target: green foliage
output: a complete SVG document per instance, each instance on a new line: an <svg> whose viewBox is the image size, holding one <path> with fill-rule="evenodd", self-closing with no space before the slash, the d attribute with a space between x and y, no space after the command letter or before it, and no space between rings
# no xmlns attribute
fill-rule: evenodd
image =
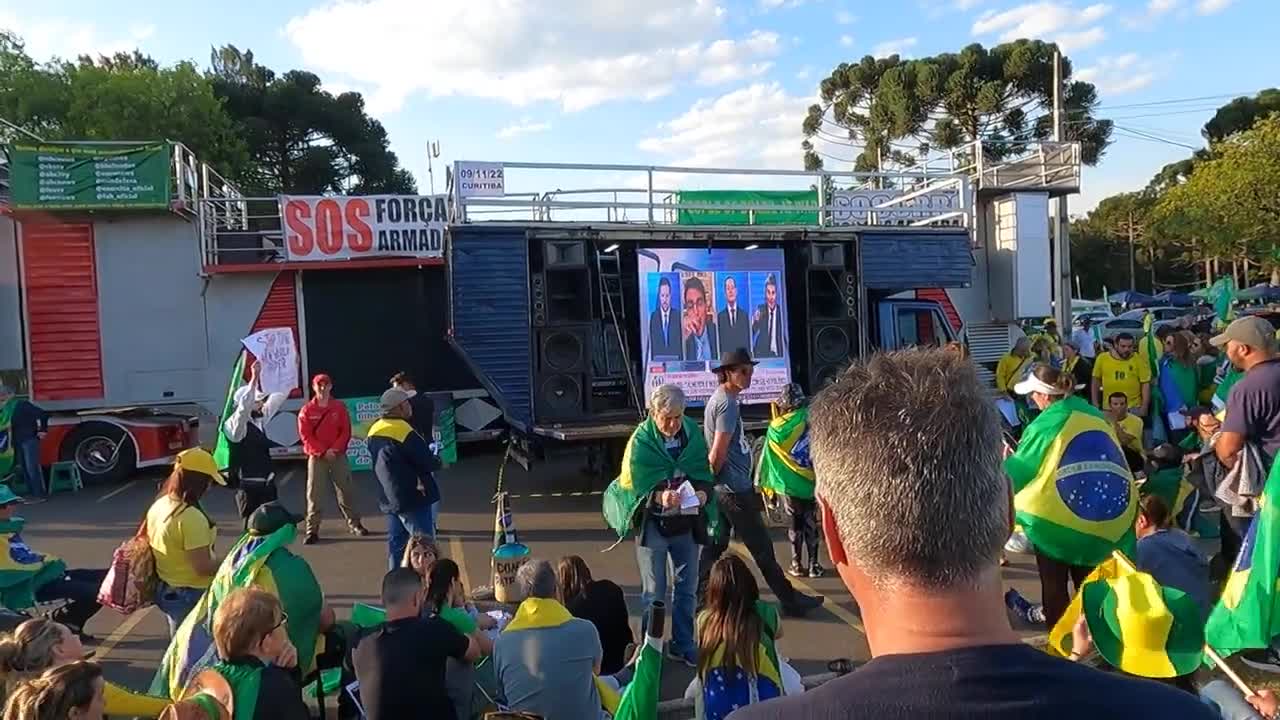
<svg viewBox="0 0 1280 720"><path fill-rule="evenodd" d="M382 124L366 115L363 97L352 91L335 96L323 90L317 75L296 69L281 76L254 62L252 52L226 46L212 51L210 78L214 89L248 145L251 162L241 179L247 193L268 195L284 192L310 194L333 193L416 193L416 184L389 148L389 139Z"/></svg>
<svg viewBox="0 0 1280 720"><path fill-rule="evenodd" d="M1237 133L1251 128L1258 120L1276 112L1280 112L1280 89L1272 88L1261 91L1257 96L1250 98L1236 98L1219 109L1203 128L1202 135L1211 142L1220 142Z"/></svg>
<svg viewBox="0 0 1280 720"><path fill-rule="evenodd" d="M865 147L855 161L855 171L875 169L881 156L909 166L933 148L954 149L981 139L984 154L996 158L1021 151L1028 143L1053 137L1052 119L1047 114L1053 99L1053 58L1056 46L1041 41L1021 40L988 49L975 43L958 52L913 60L865 57L856 64L841 63L819 85L821 103L811 106L803 124L806 168L821 168L822 162L811 141L819 133L838 135ZM1096 90L1089 82L1070 82L1071 62L1063 58L1063 107L1067 124L1066 139L1081 142L1084 162L1094 164L1102 157L1112 130L1110 122L1092 116L1097 102Z"/></svg>

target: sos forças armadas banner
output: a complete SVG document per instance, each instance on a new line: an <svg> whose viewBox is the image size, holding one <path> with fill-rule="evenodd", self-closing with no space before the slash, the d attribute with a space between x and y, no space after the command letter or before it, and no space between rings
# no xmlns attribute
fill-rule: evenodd
<svg viewBox="0 0 1280 720"><path fill-rule="evenodd" d="M372 195L368 196L279 196L287 260L295 262L364 259L386 257L443 258L445 229L447 218L447 195Z"/></svg>

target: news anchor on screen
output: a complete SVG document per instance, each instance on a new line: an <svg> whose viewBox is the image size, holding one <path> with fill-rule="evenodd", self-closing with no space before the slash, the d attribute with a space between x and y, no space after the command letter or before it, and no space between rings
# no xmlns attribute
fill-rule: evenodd
<svg viewBox="0 0 1280 720"><path fill-rule="evenodd" d="M651 314L649 322L649 339L648 348L650 361L681 360L681 331L679 311L673 308L671 302L673 293L671 279L663 275L658 282L658 306Z"/></svg>
<svg viewBox="0 0 1280 720"><path fill-rule="evenodd" d="M723 309L717 314L717 322L719 335L720 347L728 349L749 349L751 345L750 319L738 303L738 280L734 275L729 275L724 278L723 284L724 296Z"/></svg>
<svg viewBox="0 0 1280 720"><path fill-rule="evenodd" d="M706 288L697 276L691 276L685 281L683 294L684 360L688 362L717 360L719 352L715 326L709 319L714 311L708 307Z"/></svg>
<svg viewBox="0 0 1280 720"><path fill-rule="evenodd" d="M758 306L752 318L752 333L754 340L752 355L757 359L782 357L786 353L785 316L779 303L779 295L776 278L770 273L765 280L765 303Z"/></svg>

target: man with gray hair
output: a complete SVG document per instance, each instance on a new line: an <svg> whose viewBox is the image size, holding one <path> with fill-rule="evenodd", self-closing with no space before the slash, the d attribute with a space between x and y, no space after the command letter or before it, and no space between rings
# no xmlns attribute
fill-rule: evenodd
<svg viewBox="0 0 1280 720"><path fill-rule="evenodd" d="M810 415L810 439L822 519L830 555L841 578L856 599L873 659L854 672L801 695L749 706L730 715L731 720L873 718L880 720L983 718L993 720L1162 717L1208 720L1216 716L1193 696L1164 685L1103 672L1058 658L1022 643L1010 627L1003 603L999 555L1013 525L1012 496L1001 463L1001 433L996 409L976 375L973 364L945 350L913 350L879 355L853 366L812 401Z"/></svg>
<svg viewBox="0 0 1280 720"><path fill-rule="evenodd" d="M597 630L591 622L573 617L556 598L557 580L554 568L547 560L530 559L517 571L516 582L525 597L515 615L495 643L492 657L504 704L512 710L537 714L546 720L578 720L602 717L602 707L594 676L599 672L603 658L603 650Z"/></svg>

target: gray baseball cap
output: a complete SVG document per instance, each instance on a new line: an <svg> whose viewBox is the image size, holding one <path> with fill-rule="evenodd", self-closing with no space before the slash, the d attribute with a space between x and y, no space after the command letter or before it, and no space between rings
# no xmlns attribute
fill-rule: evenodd
<svg viewBox="0 0 1280 720"><path fill-rule="evenodd" d="M383 393L380 398L380 406L382 411L385 412L392 410L410 399L409 394L404 391L397 388L390 388Z"/></svg>
<svg viewBox="0 0 1280 720"><path fill-rule="evenodd" d="M1211 344L1217 347L1224 347L1230 341L1235 341L1258 350L1270 352L1275 350L1276 345L1275 328L1266 320L1257 316L1247 316L1236 319L1219 334L1214 336L1210 340Z"/></svg>

